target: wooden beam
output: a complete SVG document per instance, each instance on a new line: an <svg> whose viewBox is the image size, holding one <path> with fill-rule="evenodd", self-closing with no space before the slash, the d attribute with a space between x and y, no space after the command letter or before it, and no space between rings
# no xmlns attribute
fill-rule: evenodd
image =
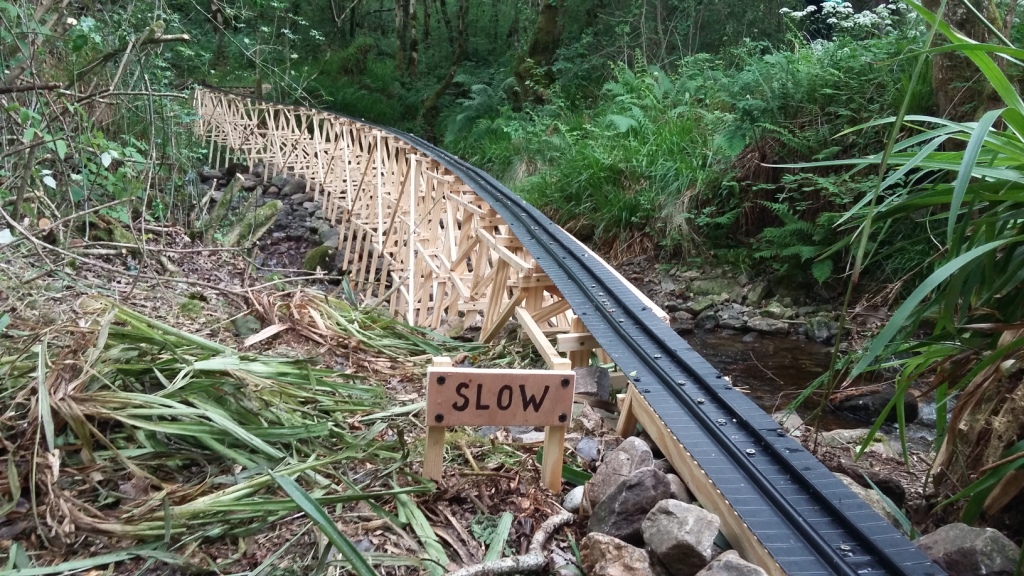
<svg viewBox="0 0 1024 576"><path fill-rule="evenodd" d="M520 258L513 253L507 248L498 244L494 237L482 230L478 230L477 235L481 241L497 253L500 258L521 274L525 274L533 271L533 266Z"/></svg>
<svg viewBox="0 0 1024 576"><path fill-rule="evenodd" d="M440 483L442 476L445 439L446 432L443 426L428 426L424 453L423 476ZM443 368L452 366L452 360L447 357L434 357L433 362L434 367Z"/></svg>
<svg viewBox="0 0 1024 576"><path fill-rule="evenodd" d="M522 307L516 307L515 312L516 316L525 332L533 343L535 347L550 368L555 369L555 365L571 365L568 359L560 356L558 352L550 342L547 337L526 309Z"/></svg>

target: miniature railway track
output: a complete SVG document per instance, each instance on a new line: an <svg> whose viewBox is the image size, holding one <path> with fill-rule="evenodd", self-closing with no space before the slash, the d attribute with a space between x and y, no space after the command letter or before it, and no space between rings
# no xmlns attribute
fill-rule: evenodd
<svg viewBox="0 0 1024 576"><path fill-rule="evenodd" d="M827 575L890 574L928 576L946 574L912 543L840 481L749 398L729 385L728 381L664 322L638 292L578 241L486 173L415 136L347 117L338 116L385 132L407 143L421 155L430 157L493 209L604 351L629 378L638 402L645 403L668 433L659 444L663 452L695 464L687 484L706 482L705 490L694 493L727 502L723 524L737 525L740 531L751 534L755 545L736 546L746 556L759 556L753 547L768 553L752 560L771 574Z"/></svg>

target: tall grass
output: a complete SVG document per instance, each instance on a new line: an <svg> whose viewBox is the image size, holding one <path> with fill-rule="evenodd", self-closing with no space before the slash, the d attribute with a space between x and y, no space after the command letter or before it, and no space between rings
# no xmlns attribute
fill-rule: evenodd
<svg viewBox="0 0 1024 576"><path fill-rule="evenodd" d="M844 362L832 377L848 383L859 376L895 373L896 396L873 426L876 431L893 408L903 424L903 400L911 385L923 378L937 402L937 455L931 468L939 493L949 497L942 505L958 504L965 522L996 513L1018 494L1022 486L1018 472L1024 465L1024 444L1017 441L1024 430L1024 388L1018 368L1024 357L1024 233L1021 228L1024 198L1024 102L1017 87L997 63L999 59L1011 67L1019 66L1024 51L1010 45L980 44L961 35L917 2L908 3L948 41L947 45L927 50L926 54L953 51L971 60L990 89L1001 98L1002 107L986 111L974 122L954 122L921 114L881 119L856 128L892 127L894 136L892 151L854 160L829 162L828 166L889 166L876 194L865 195L844 217L860 243L854 274L881 259L877 249L887 234L921 224L927 235L919 240L935 247L919 275L906 279L915 287L866 349Z"/></svg>

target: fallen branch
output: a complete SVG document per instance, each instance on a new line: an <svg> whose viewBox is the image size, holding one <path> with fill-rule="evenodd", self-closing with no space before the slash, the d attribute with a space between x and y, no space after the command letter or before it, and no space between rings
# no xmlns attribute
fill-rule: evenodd
<svg viewBox="0 0 1024 576"><path fill-rule="evenodd" d="M576 517L574 514L566 512L551 517L540 526L532 538L527 554L474 565L465 567L449 574L449 576L497 576L508 575L525 572L539 572L548 564L548 558L542 551L545 544L551 537L554 531L574 521Z"/></svg>
<svg viewBox="0 0 1024 576"><path fill-rule="evenodd" d="M9 86L0 86L0 94L6 94L27 92L34 91L44 91L55 90L60 88L64 85L60 83L41 83L39 84L33 84Z"/></svg>

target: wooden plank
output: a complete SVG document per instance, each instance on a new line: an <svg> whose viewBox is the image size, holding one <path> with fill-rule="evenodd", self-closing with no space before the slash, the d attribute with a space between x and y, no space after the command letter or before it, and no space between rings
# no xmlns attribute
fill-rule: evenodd
<svg viewBox="0 0 1024 576"><path fill-rule="evenodd" d="M517 289L510 300L504 304L486 331L480 336L480 341L486 343L492 341L500 332L508 322L514 312L515 309L524 298L525 295L522 289Z"/></svg>
<svg viewBox="0 0 1024 576"><path fill-rule="evenodd" d="M424 453L423 476L439 483L442 477L445 436L445 427L431 425L428 419L426 444ZM447 357L434 357L433 366L437 368L446 368L452 366L452 360Z"/></svg>
<svg viewBox="0 0 1024 576"><path fill-rule="evenodd" d="M594 337L588 332L571 332L567 334L561 334L556 337L556 347L559 352L563 352L584 351L588 352L600 346Z"/></svg>
<svg viewBox="0 0 1024 576"><path fill-rule="evenodd" d="M511 285L526 287L542 287L546 288L553 287L554 284L546 274L534 272L535 273L520 276L518 279L512 281Z"/></svg>
<svg viewBox="0 0 1024 576"><path fill-rule="evenodd" d="M567 300L562 299L558 299L553 302L545 306L536 312L532 314L538 323L543 323L559 315L569 311L571 308Z"/></svg>
<svg viewBox="0 0 1024 576"><path fill-rule="evenodd" d="M545 436L543 450L541 475L543 484L552 492L558 494L561 489L562 466L564 454L564 449L567 426L562 425L558 426L549 426L545 428Z"/></svg>
<svg viewBox="0 0 1024 576"><path fill-rule="evenodd" d="M569 352L568 356L573 368L584 367L589 365L591 356L590 352L591 348L582 347L573 350ZM594 338L587 333L581 332L586 329L583 322L578 316L572 320L571 329L578 334L585 334L592 342ZM567 335L556 335L556 341L559 345L559 351L563 351L560 346ZM586 342L587 338L573 340L573 343Z"/></svg>
<svg viewBox="0 0 1024 576"><path fill-rule="evenodd" d="M477 235L483 243L489 247L498 254L501 259L509 264L514 269L521 274L525 274L533 271L533 266L517 256L507 248L498 244L494 237L482 230L478 230Z"/></svg>
<svg viewBox="0 0 1024 576"><path fill-rule="evenodd" d="M648 402L631 386L624 403L623 417L627 411L634 416L673 466L677 473L704 508L720 517L721 523L720 529L733 547L746 560L759 566L772 576L782 576L786 574L749 528L739 517L725 498L685 447L681 440L671 433ZM620 426L620 431L630 427L628 420L625 426Z"/></svg>
<svg viewBox="0 0 1024 576"><path fill-rule="evenodd" d="M631 382L626 374L618 371L610 372L610 385L613 390L623 390L627 389Z"/></svg>
<svg viewBox="0 0 1024 576"><path fill-rule="evenodd" d="M573 400L575 372L567 369L553 370L494 369L433 367L428 370L426 400L427 422L433 425L456 426L480 426L489 425L512 426L565 426L571 416Z"/></svg>
<svg viewBox="0 0 1024 576"><path fill-rule="evenodd" d="M569 364L569 360L560 356L558 352L550 342L547 337L526 309L522 307L516 307L515 312L516 316L525 332L533 343L538 352L545 361L549 367L563 364Z"/></svg>

